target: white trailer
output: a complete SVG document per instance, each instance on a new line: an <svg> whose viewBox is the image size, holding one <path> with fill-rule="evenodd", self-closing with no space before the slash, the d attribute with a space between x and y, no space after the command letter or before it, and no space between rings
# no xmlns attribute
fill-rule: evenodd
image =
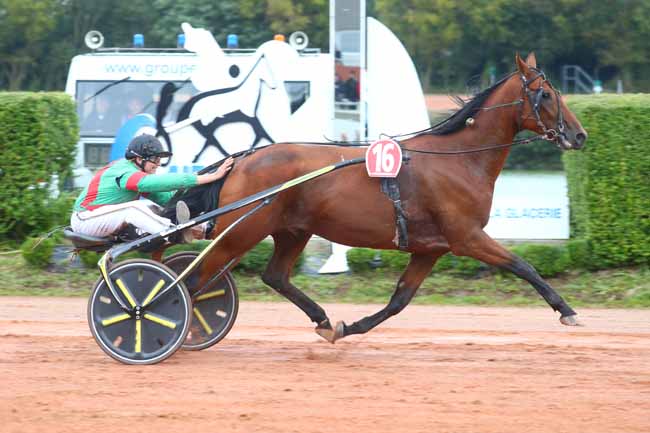
<svg viewBox="0 0 650 433"><path fill-rule="evenodd" d="M255 50L223 50L208 31L184 24L185 49L104 49L73 57L65 91L75 99L80 123L80 135L75 170L75 186L85 186L94 170L123 155L125 146L132 137L145 131L157 133L175 154L163 169L172 172L193 172L232 153L273 142L292 141L323 141L332 135L334 96L333 57L318 50L298 50L283 41L269 41Z"/></svg>

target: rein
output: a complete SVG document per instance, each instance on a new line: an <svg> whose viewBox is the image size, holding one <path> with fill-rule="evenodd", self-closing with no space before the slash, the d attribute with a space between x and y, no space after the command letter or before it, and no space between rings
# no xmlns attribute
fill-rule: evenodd
<svg viewBox="0 0 650 433"><path fill-rule="evenodd" d="M527 98L532 110L537 124L543 133L529 138L515 140L510 143L490 145L475 149L454 151L429 151L403 148L403 150L410 151L416 153L442 155L459 155L476 153L493 150L506 148L521 144L526 144L541 140L555 142L558 147L560 146L558 139L564 135L565 126L562 111L560 105L560 93L547 79L544 72L535 68L530 68L537 72L536 76L529 80L523 75L520 76L522 83L522 97L516 101L477 108L481 111L490 111L495 109L519 106L520 112L517 123L519 132L524 121L530 117L523 118L522 109L523 111L524 98ZM541 103L544 96L544 90L541 84L536 90L530 89L530 85L540 78L544 82L548 83L555 94L557 103L557 129L547 128L541 119L540 108ZM391 136L389 138L394 139L414 135L432 130L438 126L443 124L449 119L446 119L441 122L429 128L423 130L410 133ZM508 76L515 75L513 73Z"/></svg>
<svg viewBox="0 0 650 433"><path fill-rule="evenodd" d="M548 140L545 135L535 135L537 136L515 140L510 143L490 145L476 149L452 151L430 151L406 148L402 147L403 150L415 153L439 155L459 155L470 154L506 148L522 144L529 144L529 143L541 140Z"/></svg>
<svg viewBox="0 0 650 433"><path fill-rule="evenodd" d="M423 154L444 155L460 155L477 153L511 147L517 145L527 144L541 140L554 142L559 146L558 138L564 136L565 125L560 104L560 93L547 79L543 71L530 67L538 73L528 81L525 76L519 75L522 82L522 94L521 98L511 102L498 104L486 107L479 107L476 111L487 111L516 106L520 107L520 114L517 122L519 131L524 120L530 119L529 115L525 118L521 115L526 98L530 104L534 118L543 133L531 137L515 140L509 143L488 145L475 149L451 151L428 151L401 147L406 151ZM533 90L528 87L540 78L550 86L556 96L558 117L556 129L546 127L541 120L540 107L544 92L542 85ZM365 147L370 145L371 141L338 142L330 139L328 142L286 142L290 144L335 145L343 147ZM381 134L402 144L399 138L410 137L430 131L450 120L445 119L435 125L418 131L394 135ZM234 157L250 154L269 145L234 153ZM198 173L213 171L220 163L216 163L205 168ZM517 72L513 72L504 79L509 78Z"/></svg>

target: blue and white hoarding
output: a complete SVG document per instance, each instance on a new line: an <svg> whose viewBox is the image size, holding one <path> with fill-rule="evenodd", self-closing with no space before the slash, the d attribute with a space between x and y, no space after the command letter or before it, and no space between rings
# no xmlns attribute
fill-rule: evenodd
<svg viewBox="0 0 650 433"><path fill-rule="evenodd" d="M514 239L537 240L569 239L569 204L566 178L563 172L547 173L541 173L511 172L505 171L497 178L489 222L485 231L492 237L498 239Z"/></svg>

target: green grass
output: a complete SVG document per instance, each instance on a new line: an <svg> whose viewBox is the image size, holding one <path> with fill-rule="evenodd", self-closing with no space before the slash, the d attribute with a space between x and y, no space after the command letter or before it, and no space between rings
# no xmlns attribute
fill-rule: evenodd
<svg viewBox="0 0 650 433"><path fill-rule="evenodd" d="M429 276L423 283L412 303L416 304L477 305L545 305L542 299L528 283L513 277L496 274L470 279L441 272ZM570 272L561 277L547 280L573 306L650 308L650 269L646 267L636 267L595 272ZM18 252L10 253L0 253L0 295L29 296L88 296L100 273L93 269L73 269L68 267L64 272L41 271L27 266ZM297 275L292 279L292 283L318 302L387 303L400 275L396 273L374 271L366 274L348 274L323 276ZM235 277L240 295L243 300L279 301L285 299L263 284L259 276L236 272Z"/></svg>

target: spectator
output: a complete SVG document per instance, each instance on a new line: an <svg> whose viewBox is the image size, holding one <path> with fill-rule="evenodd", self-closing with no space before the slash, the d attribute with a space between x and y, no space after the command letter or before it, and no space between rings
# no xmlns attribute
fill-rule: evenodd
<svg viewBox="0 0 650 433"><path fill-rule="evenodd" d="M114 134L117 128L116 120L115 116L112 115L110 101L106 95L98 94L100 95L95 96L95 103L93 111L84 120L82 126L82 130L89 132L98 132L106 134Z"/></svg>
<svg viewBox="0 0 650 433"><path fill-rule="evenodd" d="M356 77L356 71L350 71L350 77L346 80L345 85L345 91L346 97L349 101L354 102L359 102L359 85L358 80Z"/></svg>

